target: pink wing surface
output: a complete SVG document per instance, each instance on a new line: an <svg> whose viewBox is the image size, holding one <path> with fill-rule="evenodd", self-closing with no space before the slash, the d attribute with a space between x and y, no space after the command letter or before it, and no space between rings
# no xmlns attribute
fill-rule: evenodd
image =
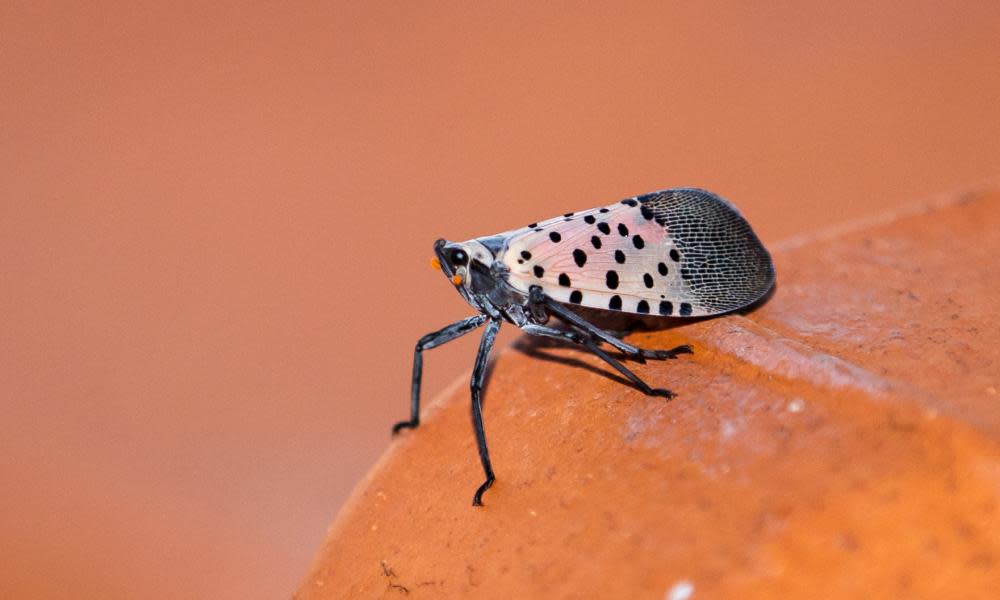
<svg viewBox="0 0 1000 600"><path fill-rule="evenodd" d="M509 284L525 294L536 284L553 300L594 308L642 314L689 317L716 315L744 307L763 297L773 285L775 276L771 258L742 215L730 203L710 192L694 189L671 189L631 198L609 206L571 213L500 235L508 239L507 249L500 258L509 267Z"/></svg>

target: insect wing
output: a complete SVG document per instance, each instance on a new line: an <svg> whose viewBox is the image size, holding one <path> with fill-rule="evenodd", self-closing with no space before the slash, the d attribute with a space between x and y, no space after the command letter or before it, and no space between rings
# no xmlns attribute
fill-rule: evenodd
<svg viewBox="0 0 1000 600"><path fill-rule="evenodd" d="M561 302L601 309L669 316L708 316L739 309L761 298L774 284L774 269L769 255L741 214L723 198L702 189L678 189L655 192L604 207L568 214L504 234L508 247L501 258L510 271L509 284L525 294L532 285L539 285L548 296Z"/></svg>

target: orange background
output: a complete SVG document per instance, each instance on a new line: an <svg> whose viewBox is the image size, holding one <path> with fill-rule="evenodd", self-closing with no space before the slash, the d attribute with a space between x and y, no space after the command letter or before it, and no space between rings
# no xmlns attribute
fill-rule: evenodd
<svg viewBox="0 0 1000 600"><path fill-rule="evenodd" d="M963 2L962 8L901 1L872 7L802 8L796 3L762 9L727 4L666 8L654 3L598 8L524 6L500 12L454 4L425 4L404 11L388 4L178 7L170 5L69 7L56 3L9 3L0 9L0 390L0 483L0 595L24 597L282 597L295 589L337 508L389 441L388 427L407 414L411 348L417 336L470 313L460 298L427 264L433 239L478 236L663 187L698 185L718 192L738 203L766 244L998 175L1000 171L1000 4ZM470 368L476 341L470 338L427 355L427 399Z"/></svg>

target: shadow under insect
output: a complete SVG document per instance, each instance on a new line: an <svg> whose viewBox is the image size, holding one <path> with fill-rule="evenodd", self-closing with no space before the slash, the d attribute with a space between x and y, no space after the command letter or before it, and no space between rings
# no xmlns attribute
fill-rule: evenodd
<svg viewBox="0 0 1000 600"><path fill-rule="evenodd" d="M549 349L560 348L570 348L578 350L573 344L552 339L547 339L530 336L522 336L511 345L515 350L527 356L537 359L583 370L606 378L621 385L631 386L631 382L627 379L611 370L592 364L574 356L567 356L550 352Z"/></svg>

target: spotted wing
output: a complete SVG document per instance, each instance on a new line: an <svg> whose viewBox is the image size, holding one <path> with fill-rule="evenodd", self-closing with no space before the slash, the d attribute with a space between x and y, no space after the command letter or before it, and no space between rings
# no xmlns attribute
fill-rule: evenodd
<svg viewBox="0 0 1000 600"><path fill-rule="evenodd" d="M539 284L547 295L560 302L601 309L672 316L708 316L739 309L761 298L774 285L774 271L770 256L744 218L729 202L707 191L695 189L671 189L627 199L615 204L554 218L505 235L508 245L501 258L510 271L509 284L526 294L531 286Z"/></svg>

